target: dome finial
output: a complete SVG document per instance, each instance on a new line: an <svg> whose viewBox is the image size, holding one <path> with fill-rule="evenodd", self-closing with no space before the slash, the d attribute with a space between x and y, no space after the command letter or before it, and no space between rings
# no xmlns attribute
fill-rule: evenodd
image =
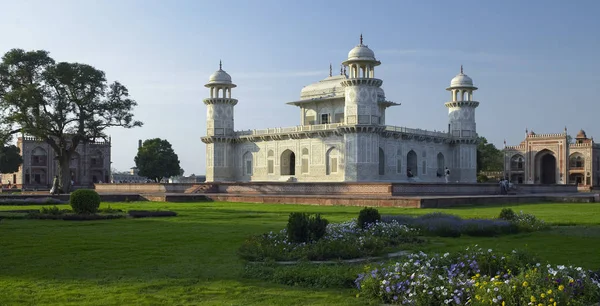
<svg viewBox="0 0 600 306"><path fill-rule="evenodd" d="M463 66L461 63L460 69L460 73L463 74Z"/></svg>
<svg viewBox="0 0 600 306"><path fill-rule="evenodd" d="M330 62L329 69L329 76L332 77L332 65Z"/></svg>
<svg viewBox="0 0 600 306"><path fill-rule="evenodd" d="M360 37L360 45L364 44L363 43L363 36L361 32Z"/></svg>
<svg viewBox="0 0 600 306"><path fill-rule="evenodd" d="M222 70L222 62L220 59L219 64L219 70Z"/></svg>

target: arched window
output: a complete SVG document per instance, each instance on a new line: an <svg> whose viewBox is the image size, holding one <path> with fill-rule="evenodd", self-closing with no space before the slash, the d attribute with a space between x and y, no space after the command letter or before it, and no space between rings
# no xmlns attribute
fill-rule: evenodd
<svg viewBox="0 0 600 306"><path fill-rule="evenodd" d="M510 162L510 166L511 170L519 171L524 169L524 159L522 155L518 154L512 156Z"/></svg>
<svg viewBox="0 0 600 306"><path fill-rule="evenodd" d="M339 151L336 147L331 147L326 153L326 175L328 175L333 174L338 172Z"/></svg>
<svg viewBox="0 0 600 306"><path fill-rule="evenodd" d="M334 110L334 114L333 123L343 123L344 121L344 107L339 107Z"/></svg>
<svg viewBox="0 0 600 306"><path fill-rule="evenodd" d="M437 155L437 175L439 176L443 176L445 172L445 160L444 156L440 151Z"/></svg>
<svg viewBox="0 0 600 306"><path fill-rule="evenodd" d="M307 109L309 110L306 110L305 119L304 125L315 125L316 123L316 111L311 109Z"/></svg>
<svg viewBox="0 0 600 306"><path fill-rule="evenodd" d="M385 155L384 151L380 146L379 151L379 175L384 175L385 173Z"/></svg>
<svg viewBox="0 0 600 306"><path fill-rule="evenodd" d="M308 148L304 148L302 149L301 164L301 173L308 173L309 171L309 152Z"/></svg>
<svg viewBox="0 0 600 306"><path fill-rule="evenodd" d="M268 174L273 174L274 172L274 152L273 150L269 150L267 154L267 166Z"/></svg>
<svg viewBox="0 0 600 306"><path fill-rule="evenodd" d="M572 169L579 168L584 168L584 162L585 160L582 154L580 153L573 153L570 157L570 168L574 168Z"/></svg>
<svg viewBox="0 0 600 306"><path fill-rule="evenodd" d="M249 176L251 176L253 172L253 157L251 152L246 152L243 156L243 167L244 175Z"/></svg>
<svg viewBox="0 0 600 306"><path fill-rule="evenodd" d="M37 147L32 150L31 155L31 165L34 166L47 166L48 164L48 158L47 151L41 147Z"/></svg>
<svg viewBox="0 0 600 306"><path fill-rule="evenodd" d="M103 168L104 164L104 160L102 152L98 150L98 151L92 153L90 157L90 167L93 168Z"/></svg>
<svg viewBox="0 0 600 306"><path fill-rule="evenodd" d="M407 176L411 177L412 176L418 176L418 164L417 155L415 151L411 150L407 153Z"/></svg>

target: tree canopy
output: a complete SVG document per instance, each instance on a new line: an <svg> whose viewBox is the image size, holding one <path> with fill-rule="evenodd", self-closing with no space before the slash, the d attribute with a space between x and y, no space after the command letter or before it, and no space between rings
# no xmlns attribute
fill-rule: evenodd
<svg viewBox="0 0 600 306"><path fill-rule="evenodd" d="M502 151L496 148L494 144L488 142L486 138L479 136L479 142L477 148L477 172L484 171L502 171L504 167L504 155Z"/></svg>
<svg viewBox="0 0 600 306"><path fill-rule="evenodd" d="M2 145L0 148L0 173L13 173L18 171L19 167L23 162L23 160L18 147L14 145Z"/></svg>
<svg viewBox="0 0 600 306"><path fill-rule="evenodd" d="M61 190L70 190L69 163L72 155L80 144L108 138L104 131L110 127L119 127L130 128L142 126L142 122L133 120L132 109L138 104L129 97L129 93L126 87L118 82L108 84L104 72L86 64L62 62L57 63L50 57L48 52L43 50L27 51L20 49L12 49L4 55L0 64L0 123L9 127L8 134L22 133L39 139L49 144L54 151L59 164L58 171Z"/></svg>
<svg viewBox="0 0 600 306"><path fill-rule="evenodd" d="M183 174L183 171L180 167L180 163L177 155L172 148L171 144L166 140L158 138L145 140L142 145L138 150L138 152L134 159L136 166L139 170L139 174L153 180L158 182L162 178L174 176Z"/></svg>

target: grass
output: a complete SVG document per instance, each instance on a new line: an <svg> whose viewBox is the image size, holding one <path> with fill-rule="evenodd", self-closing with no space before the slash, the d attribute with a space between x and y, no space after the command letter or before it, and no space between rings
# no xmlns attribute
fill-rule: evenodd
<svg viewBox="0 0 600 306"><path fill-rule="evenodd" d="M284 286L241 278L243 263L235 254L242 241L249 235L281 230L285 225L290 212L320 213L331 222L342 221L357 217L360 207L249 204L237 203L109 203L114 209L172 210L178 213L177 217L163 218L123 219L81 222L44 220L1 220L0 225L0 305L125 305L198 305L363 305L365 301L353 296L357 293L352 289L318 290ZM496 217L503 207L512 207L516 212L523 210L556 225L577 224L585 226L561 226L548 231L493 238L433 238L430 243L420 247L423 251L442 252L457 250L473 244L488 248L509 251L515 248L527 249L539 255L542 259L558 264L575 264L592 269L600 269L600 244L594 242L600 241L600 204L532 204L448 209L420 209L380 208L380 214L423 214L435 211L441 211L465 217ZM0 210L23 209L23 206L1 206ZM26 206L31 210L41 206ZM65 204L57 207L68 208Z"/></svg>

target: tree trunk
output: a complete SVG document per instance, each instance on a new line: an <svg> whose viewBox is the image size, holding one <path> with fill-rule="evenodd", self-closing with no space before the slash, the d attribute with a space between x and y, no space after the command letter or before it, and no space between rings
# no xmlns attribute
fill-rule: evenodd
<svg viewBox="0 0 600 306"><path fill-rule="evenodd" d="M62 193L69 193L71 190L71 186L70 163L70 157L65 154L61 154L63 155L58 156L59 167L58 168L59 183L59 187Z"/></svg>

